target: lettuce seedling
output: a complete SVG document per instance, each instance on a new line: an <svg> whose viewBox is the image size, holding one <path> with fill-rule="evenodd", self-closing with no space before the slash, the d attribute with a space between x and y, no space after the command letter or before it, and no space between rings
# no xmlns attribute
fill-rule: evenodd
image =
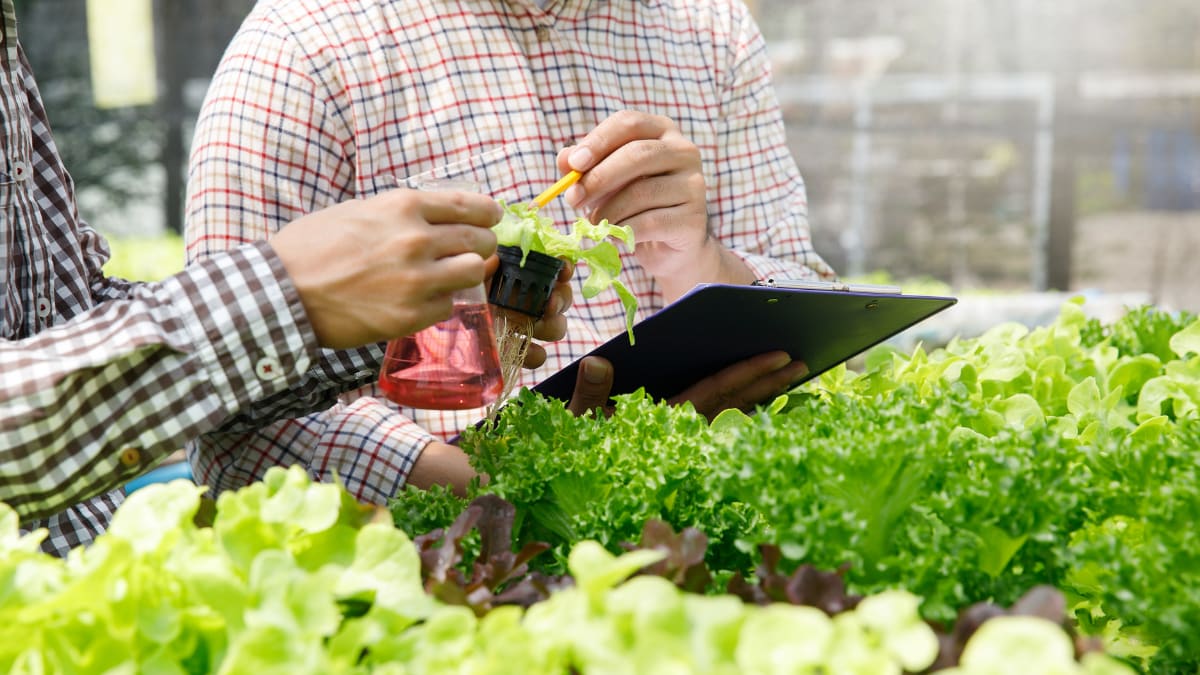
<svg viewBox="0 0 1200 675"><path fill-rule="evenodd" d="M629 226L612 225L606 219L594 224L582 217L576 220L567 233L560 232L549 217L539 215L537 207L526 204L510 204L500 201L505 213L501 220L492 228L500 245L518 247L522 250L522 267L531 251L566 260L572 264L587 263L590 273L583 286L583 297L592 298L611 287L618 294L626 313L627 330L631 345L634 341L633 326L637 303L636 297L618 278L622 265L619 251L613 240L619 240L631 249L635 246L633 231ZM584 240L595 244L584 248Z"/></svg>

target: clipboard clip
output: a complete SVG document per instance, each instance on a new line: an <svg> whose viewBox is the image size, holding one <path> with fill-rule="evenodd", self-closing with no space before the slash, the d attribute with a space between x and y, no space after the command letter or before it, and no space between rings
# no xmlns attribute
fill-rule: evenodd
<svg viewBox="0 0 1200 675"><path fill-rule="evenodd" d="M750 285L774 288L834 291L862 293L899 294L903 291L899 286L887 285L846 283L839 281L831 281L800 279L782 279L768 278L764 280L756 280Z"/></svg>

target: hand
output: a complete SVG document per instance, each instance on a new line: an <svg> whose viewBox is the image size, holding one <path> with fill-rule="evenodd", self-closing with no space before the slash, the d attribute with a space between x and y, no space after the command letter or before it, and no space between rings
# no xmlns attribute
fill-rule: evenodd
<svg viewBox="0 0 1200 675"><path fill-rule="evenodd" d="M566 336L567 327L566 310L570 307L573 300L573 293L570 281L574 272L574 265L567 263L560 269L542 317L533 322L529 334L532 339L544 341L557 341ZM538 368L545 363L547 356L545 348L535 343L530 343L522 366L528 369ZM503 312L507 318L508 325L522 329L529 325L530 316L514 310L510 310L493 305L492 310ZM499 259L494 256L487 261L488 283L498 267Z"/></svg>
<svg viewBox="0 0 1200 675"><path fill-rule="evenodd" d="M500 219L501 209L491 197L463 192L425 192L395 189L368 199L349 201L306 216L287 225L270 240L299 293L319 343L328 348L349 348L411 334L452 315L451 293L483 282L486 258L495 252L496 238L489 228Z"/></svg>
<svg viewBox="0 0 1200 675"><path fill-rule="evenodd" d="M788 390L807 374L809 368L802 362L793 362L787 352L777 351L758 355L732 365L711 376L702 379L667 401L671 406L690 401L696 410L710 420L724 410L732 408L748 411ZM606 359L590 356L583 359L578 372L576 386L567 408L577 416L593 409L607 412L613 378L612 366Z"/></svg>
<svg viewBox="0 0 1200 675"><path fill-rule="evenodd" d="M606 217L611 223L632 226L636 241L635 254L640 264L657 279L668 302L702 282L750 283L755 277L740 259L709 234L705 182L699 148L683 136L676 124L668 118L634 111L621 111L604 120L576 146L563 149L557 158L560 171L580 170L582 177L564 196L570 205L583 211L593 222Z"/></svg>
<svg viewBox="0 0 1200 675"><path fill-rule="evenodd" d="M577 372L577 379L575 389L567 407L576 416L595 410L603 414L610 412L608 403L613 382L613 369L610 362L600 357L588 356L583 359Z"/></svg>
<svg viewBox="0 0 1200 675"><path fill-rule="evenodd" d="M722 411L733 408L748 412L755 407L787 391L808 373L807 365L800 361L792 361L787 352L777 351L758 355L732 365L711 376L702 379L668 401L672 405L687 401L691 402L695 409L711 421Z"/></svg>
<svg viewBox="0 0 1200 675"><path fill-rule="evenodd" d="M450 487L455 495L461 498L468 497L468 488L472 479L479 477L482 484L487 485L487 476L476 472L466 454L460 447L437 441L432 441L421 452L408 475L407 484L425 490L435 485L444 485Z"/></svg>

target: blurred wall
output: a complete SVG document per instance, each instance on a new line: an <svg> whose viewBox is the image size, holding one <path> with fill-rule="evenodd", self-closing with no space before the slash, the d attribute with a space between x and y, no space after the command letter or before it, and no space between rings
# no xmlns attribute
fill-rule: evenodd
<svg viewBox="0 0 1200 675"><path fill-rule="evenodd" d="M1200 308L1200 209L1200 6L1192 0L1054 0L881 0L877 1L757 0L753 8L768 42L793 151L807 180L817 247L845 274L883 270L898 278L929 275L963 288L1136 290L1176 307Z"/></svg>
<svg viewBox="0 0 1200 675"><path fill-rule="evenodd" d="M843 274L885 273L899 280L928 275L957 288L1139 291L1166 305L1200 309L1200 198L1200 7L1191 0L754 0L748 3L766 35L794 154L808 183L816 245ZM38 73L63 150L95 220L117 229L140 225L139 234L179 225L187 142L207 78L253 0L155 0L163 101L151 108L97 112L89 103L84 3L74 0L20 0L23 41Z"/></svg>

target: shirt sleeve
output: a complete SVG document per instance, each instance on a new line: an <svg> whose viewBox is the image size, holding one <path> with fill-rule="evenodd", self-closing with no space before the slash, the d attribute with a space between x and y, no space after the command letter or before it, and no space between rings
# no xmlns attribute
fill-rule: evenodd
<svg viewBox="0 0 1200 675"><path fill-rule="evenodd" d="M300 465L318 482L339 482L359 501L384 505L400 491L421 452L434 437L393 409L388 403L370 396L349 396L331 407L318 413L240 432L223 430L206 434L188 445L188 457L197 481L218 491L239 488L259 479L268 467Z"/></svg>
<svg viewBox="0 0 1200 675"><path fill-rule="evenodd" d="M709 204L710 230L760 278L835 278L834 271L815 250L811 240L805 184L787 144L785 128L778 100L773 87L764 39L743 3L728 3L732 7L724 82L717 157L712 174L715 178Z"/></svg>
<svg viewBox="0 0 1200 675"><path fill-rule="evenodd" d="M192 438L253 407L253 403L304 383L318 351L299 297L270 246L262 244L231 250L160 283L131 285L127 297L109 300L65 322L24 339L0 343L0 467L0 497L25 518L43 518L136 476Z"/></svg>
<svg viewBox="0 0 1200 675"><path fill-rule="evenodd" d="M188 219L185 235L189 265L236 246L266 238L304 214L356 196L353 140L335 69L321 66L303 52L283 24L266 8L254 10L233 39L210 85L198 119L189 171ZM237 488L261 477L269 466L302 464L316 480L332 480L335 474L357 498L382 504L399 490L420 453L433 437L389 404L368 396L346 404L328 401L323 412L262 426L242 418L216 432L204 435L187 448L196 479L218 490ZM371 355L376 365L383 354L377 346Z"/></svg>

